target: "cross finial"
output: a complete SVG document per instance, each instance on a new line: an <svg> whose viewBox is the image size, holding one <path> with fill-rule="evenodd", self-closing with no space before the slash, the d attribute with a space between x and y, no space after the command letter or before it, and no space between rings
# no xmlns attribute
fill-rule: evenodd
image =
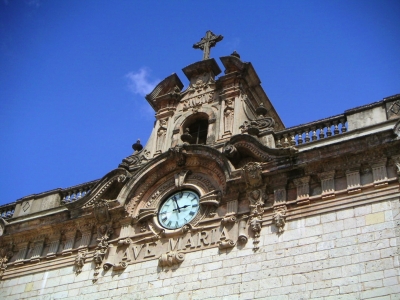
<svg viewBox="0 0 400 300"><path fill-rule="evenodd" d="M201 38L201 40L195 44L194 43L193 48L203 50L203 60L205 60L209 59L210 53L210 48L215 46L217 42L221 41L224 37L221 35L216 35L210 31L207 31L205 37Z"/></svg>

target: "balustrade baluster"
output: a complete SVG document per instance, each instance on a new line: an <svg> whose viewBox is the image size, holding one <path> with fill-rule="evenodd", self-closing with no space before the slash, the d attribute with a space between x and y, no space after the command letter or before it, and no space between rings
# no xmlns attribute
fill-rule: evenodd
<svg viewBox="0 0 400 300"><path fill-rule="evenodd" d="M276 148L281 148L282 147L281 140L281 136L277 136L276 143Z"/></svg>
<svg viewBox="0 0 400 300"><path fill-rule="evenodd" d="M312 127L311 129L312 133L312 141L314 141L318 139L317 136L316 131L316 127Z"/></svg>
<svg viewBox="0 0 400 300"><path fill-rule="evenodd" d="M307 144L310 140L309 133L309 128L306 128L305 131L305 141Z"/></svg>
<svg viewBox="0 0 400 300"><path fill-rule="evenodd" d="M338 121L335 121L333 122L334 126L334 134L337 135L340 133L338 126Z"/></svg>
<svg viewBox="0 0 400 300"><path fill-rule="evenodd" d="M331 123L329 122L325 124L326 128L327 128L327 132L326 133L327 137L328 137L332 136L331 127Z"/></svg>
<svg viewBox="0 0 400 300"><path fill-rule="evenodd" d="M295 132L291 132L290 135L290 144L291 146L295 146L296 144L295 136Z"/></svg>
<svg viewBox="0 0 400 300"><path fill-rule="evenodd" d="M320 125L319 126L319 139L321 139L325 138L324 127L322 124Z"/></svg>
<svg viewBox="0 0 400 300"><path fill-rule="evenodd" d="M346 124L346 120L344 119L340 119L340 123L342 124L341 131L343 133L347 131Z"/></svg>
<svg viewBox="0 0 400 300"><path fill-rule="evenodd" d="M302 133L302 131L298 131L297 136L298 134L298 138L297 143L300 144L298 145L303 144Z"/></svg>
<svg viewBox="0 0 400 300"><path fill-rule="evenodd" d="M284 133L286 134L283 134L284 138L283 146L286 148L287 147L289 147L288 134Z"/></svg>

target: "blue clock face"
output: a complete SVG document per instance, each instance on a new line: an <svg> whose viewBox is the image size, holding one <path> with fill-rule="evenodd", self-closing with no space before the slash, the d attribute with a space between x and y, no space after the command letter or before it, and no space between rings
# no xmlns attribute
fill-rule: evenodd
<svg viewBox="0 0 400 300"><path fill-rule="evenodd" d="M158 214L158 218L159 222L164 228L171 229L175 229L180 228L191 221L195 217L199 210L199 196L194 192L190 190L184 190L173 194L164 201L159 210Z"/></svg>

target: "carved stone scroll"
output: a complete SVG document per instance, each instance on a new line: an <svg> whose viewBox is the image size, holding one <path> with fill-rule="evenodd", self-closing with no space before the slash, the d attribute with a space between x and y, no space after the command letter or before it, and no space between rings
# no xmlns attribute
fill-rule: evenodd
<svg viewBox="0 0 400 300"><path fill-rule="evenodd" d="M179 264L183 262L185 258L185 254L181 252L175 251L170 251L170 252L162 254L161 255L159 258L159 266L162 267L171 267L175 265Z"/></svg>
<svg viewBox="0 0 400 300"><path fill-rule="evenodd" d="M222 249L220 250L231 248L235 246L236 244L237 243L232 240L229 239L221 241L217 244L219 244L219 249Z"/></svg>

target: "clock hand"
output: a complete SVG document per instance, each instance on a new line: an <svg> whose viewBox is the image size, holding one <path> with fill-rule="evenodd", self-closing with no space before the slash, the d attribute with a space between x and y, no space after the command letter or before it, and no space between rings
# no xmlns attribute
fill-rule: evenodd
<svg viewBox="0 0 400 300"><path fill-rule="evenodd" d="M178 208L173 210L174 211L186 208L189 207L191 207L191 205L184 205L183 207L179 207L179 209ZM181 211L179 211L179 212L180 212Z"/></svg>
<svg viewBox="0 0 400 300"><path fill-rule="evenodd" d="M175 197L172 199L174 200L177 207L178 208L174 209L175 210L173 211L178 210L178 213L180 213L180 208Z"/></svg>

